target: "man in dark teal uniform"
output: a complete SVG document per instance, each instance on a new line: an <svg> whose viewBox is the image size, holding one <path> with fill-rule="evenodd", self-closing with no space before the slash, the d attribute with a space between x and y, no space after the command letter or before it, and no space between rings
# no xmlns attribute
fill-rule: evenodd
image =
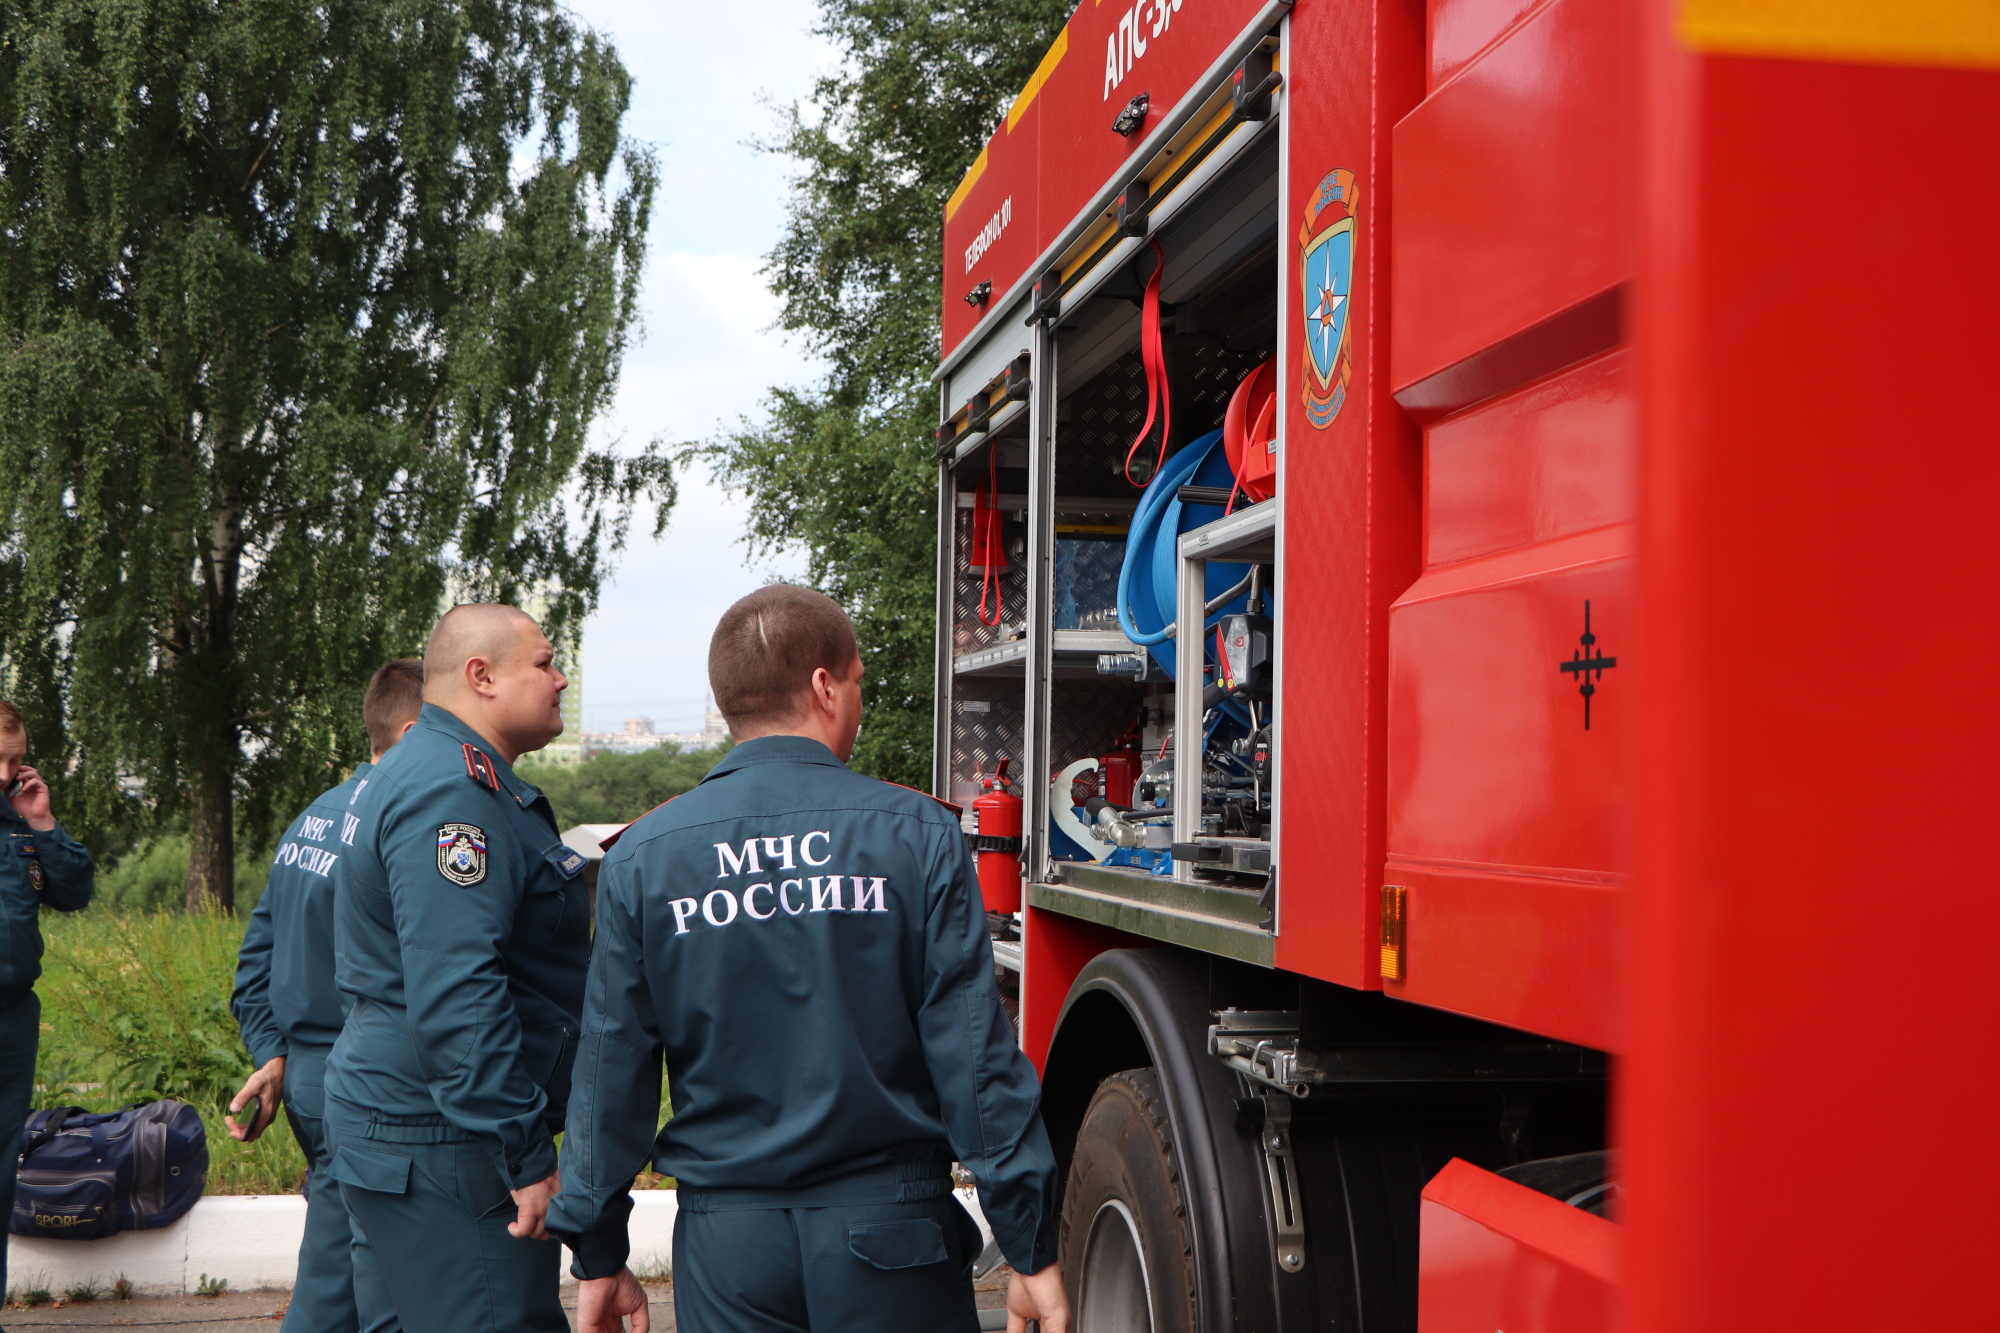
<svg viewBox="0 0 2000 1333"><path fill-rule="evenodd" d="M971 860L953 809L921 793L863 777L844 767L860 725L862 665L848 616L820 593L774 584L740 601L725 614L710 645L710 686L739 743L697 789L655 810L622 833L600 867L597 938L565 1148L565 1181L548 1226L575 1248L582 1333L647 1328L646 1296L626 1266L631 1180L646 1161L679 1179L673 1294L681 1333L961 1333L978 1327L968 1269L979 1247L977 1228L949 1192L952 1160L971 1170L1000 1247L1018 1273L1009 1297L1011 1329L1040 1317L1044 1333L1065 1333L1070 1315L1056 1262L1056 1165L1039 1113L1039 1085L1002 1009ZM674 1116L655 1138L663 1059L670 1078Z"/></svg>
<svg viewBox="0 0 2000 1333"><path fill-rule="evenodd" d="M583 858L562 844L546 799L511 771L515 759L560 735L562 676L547 640L529 617L510 607L470 604L445 614L425 653L425 702L417 724L383 760L354 808L362 822L343 868L335 908L336 978L349 1008L327 1068L327 1123L334 1150L329 1174L340 1181L352 1224L374 1255L379 1285L356 1267L356 1300L363 1325L390 1306L406 1333L567 1333L558 1295L559 1246L542 1231L546 1208L558 1185L554 1136L562 1128L590 945Z"/></svg>
<svg viewBox="0 0 2000 1333"><path fill-rule="evenodd" d="M27 738L24 720L14 705L0 700L0 825L8 845L0 854L0 968L0 1144L8 1145L0 1153L0 1220L12 1215L21 1135L33 1092L39 1037L40 1002L32 987L40 974L43 943L39 925L39 911L44 906L71 913L88 905L94 888L94 867L88 852L65 833L53 818L49 788L34 767L26 765ZM0 1234L0 1292L6 1289L5 1236Z"/></svg>
<svg viewBox="0 0 2000 1333"><path fill-rule="evenodd" d="M286 1333L354 1333L359 1327L354 1294L355 1263L368 1267L373 1257L364 1245L357 1253L339 1183L326 1173L332 1157L323 1128L325 1064L343 1022L342 1006L334 975L333 906L336 882L361 826L355 808L375 766L415 723L423 703L422 661L412 658L389 662L374 674L363 697L363 715L373 762L358 765L348 779L320 797L295 821L277 848L266 887L251 918L239 956L231 1007L256 1069L229 1107L236 1113L255 1102L256 1110L245 1125L226 1117L230 1136L246 1143L259 1137L282 1104L311 1169L306 1222L293 1289L283 1320ZM370 1325L370 1333L395 1328L391 1320Z"/></svg>

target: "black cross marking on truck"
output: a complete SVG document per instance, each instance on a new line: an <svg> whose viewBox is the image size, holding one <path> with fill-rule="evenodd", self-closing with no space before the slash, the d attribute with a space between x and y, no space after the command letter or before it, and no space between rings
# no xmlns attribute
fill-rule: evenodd
<svg viewBox="0 0 2000 1333"><path fill-rule="evenodd" d="M1574 675L1580 680L1579 690L1584 702L1584 729L1590 729L1591 698L1596 691L1596 681L1601 680L1602 671L1617 667L1617 658L1605 656L1596 646L1597 639L1590 627L1590 602L1587 598L1584 603L1584 628L1580 640L1581 647L1573 652L1571 659L1559 663L1559 672Z"/></svg>

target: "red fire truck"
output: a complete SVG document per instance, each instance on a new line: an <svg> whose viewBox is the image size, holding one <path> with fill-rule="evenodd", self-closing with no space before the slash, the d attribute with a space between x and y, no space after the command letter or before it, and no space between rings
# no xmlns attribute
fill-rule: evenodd
<svg viewBox="0 0 2000 1333"><path fill-rule="evenodd" d="M1996 728L1989 651L2000 528L2000 450L1989 412L2000 298L2000 18L1974 0L1083 0L945 207L935 792L967 807L1000 958L1066 1173L1063 1252L1083 1330L1933 1330L1999 1323L1980 1263L1992 1240L1997 875L1984 841Z"/></svg>

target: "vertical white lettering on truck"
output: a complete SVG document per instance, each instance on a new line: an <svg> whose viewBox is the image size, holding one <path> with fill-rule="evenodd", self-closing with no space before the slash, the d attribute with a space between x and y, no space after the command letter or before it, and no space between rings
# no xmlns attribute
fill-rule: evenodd
<svg viewBox="0 0 2000 1333"><path fill-rule="evenodd" d="M1118 89L1139 59L1145 57L1152 41L1170 30L1172 14L1180 10L1185 0L1141 0L1120 16L1117 26L1107 36L1103 99L1109 101L1113 92Z"/></svg>

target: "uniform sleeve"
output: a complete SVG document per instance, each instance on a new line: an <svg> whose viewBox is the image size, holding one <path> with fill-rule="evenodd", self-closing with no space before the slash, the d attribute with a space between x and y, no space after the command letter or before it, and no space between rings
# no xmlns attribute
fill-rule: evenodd
<svg viewBox="0 0 2000 1333"><path fill-rule="evenodd" d="M33 832L33 841L44 871L45 882L41 894L41 903L60 911L71 912L81 910L90 903L94 890L94 863L88 851L58 825L51 830Z"/></svg>
<svg viewBox="0 0 2000 1333"><path fill-rule="evenodd" d="M260 1067L270 1060L287 1054L287 1047L269 1000L269 993L274 935L272 901L281 888L269 885L252 914L239 954L230 1006L254 1065Z"/></svg>
<svg viewBox="0 0 2000 1333"><path fill-rule="evenodd" d="M983 911L979 908L972 860L957 829L937 838L933 860L933 900L926 924L924 998L918 1018L920 1035L953 1150L976 1180L983 1211L1009 1264L1018 1272L1034 1274L1056 1259L1056 1163L1039 1111L1040 1083L1019 1045L1000 999Z"/></svg>
<svg viewBox="0 0 2000 1333"><path fill-rule="evenodd" d="M625 1265L629 1252L628 1218L632 1208L630 1184L651 1153L659 1111L663 1051L642 960L642 927L637 912L638 893L632 860L625 858L601 868L598 902L598 922L564 1142L562 1188L549 1213L547 1228L575 1251L572 1273L580 1279L612 1276Z"/></svg>
<svg viewBox="0 0 2000 1333"><path fill-rule="evenodd" d="M482 788L468 781L425 798L402 803L386 822L379 838L403 964L404 989L416 1059L440 1111L451 1123L487 1144L502 1178L514 1189L543 1180L557 1169L555 1147L545 1122L546 1096L525 1065L522 1027L508 984L502 953L524 893L527 871L524 854L500 826L499 812ZM472 832L484 844L483 867L475 883L456 883L440 869L439 836L452 824Z"/></svg>

